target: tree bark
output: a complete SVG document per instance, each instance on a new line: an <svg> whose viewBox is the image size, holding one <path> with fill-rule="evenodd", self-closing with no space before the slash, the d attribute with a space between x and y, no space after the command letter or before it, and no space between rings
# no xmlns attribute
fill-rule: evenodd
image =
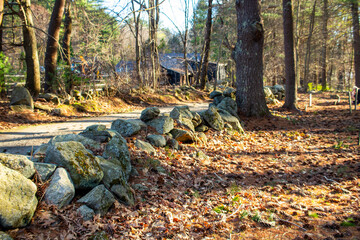
<svg viewBox="0 0 360 240"><path fill-rule="evenodd" d="M23 28L22 26L24 42L23 44L25 52L25 58L27 70L26 75L26 87L34 98L36 98L40 92L40 69L38 53L37 46L37 42L34 27L32 16L32 12L30 8L31 4L30 0L17 0L20 7L20 13L19 15L23 23Z"/></svg>
<svg viewBox="0 0 360 240"><path fill-rule="evenodd" d="M65 5L66 0L56 0L51 17L48 30L48 35L46 51L45 56L45 92L52 92L56 89L52 89L55 82L56 76L57 57L58 55L59 38L61 23L64 11Z"/></svg>
<svg viewBox="0 0 360 240"><path fill-rule="evenodd" d="M62 52L63 58L66 63L68 72L66 79L66 89L68 93L70 93L74 86L73 75L72 77L71 66L71 52L70 48L71 42L72 24L71 5L71 0L66 0L65 14L64 27L64 32L62 44Z"/></svg>
<svg viewBox="0 0 360 240"><path fill-rule="evenodd" d="M328 0L324 0L323 3L323 17L322 15L323 22L322 31L323 37L322 41L323 39L321 54L321 78L322 90L324 91L326 90L327 82L327 49L328 29L327 27L328 23L328 14L329 16L328 9Z"/></svg>
<svg viewBox="0 0 360 240"><path fill-rule="evenodd" d="M207 77L208 67L209 60L210 44L211 40L212 22L212 0L209 0L208 3L208 10L206 24L204 40L204 56L202 65L201 69L200 82L200 87L201 89L205 89Z"/></svg>
<svg viewBox="0 0 360 240"><path fill-rule="evenodd" d="M265 116L270 114L266 102L263 87L263 56L264 34L263 26L260 15L260 1L256 0L250 1L240 0L236 0L237 24L237 41L234 52L234 57L236 64L236 69L237 87L236 98L239 114L247 116Z"/></svg>
<svg viewBox="0 0 360 240"><path fill-rule="evenodd" d="M148 3L149 1L148 7L150 8L149 13L149 27L150 29L149 34L150 48L151 70L151 78L153 82L153 88L157 90L158 84L158 79L159 63L158 59L157 38L157 33L159 21L159 7L158 0L149 0Z"/></svg>
<svg viewBox="0 0 360 240"><path fill-rule="evenodd" d="M0 0L0 26L2 26L3 17L4 5L4 0ZM0 46L1 49L3 47L1 46ZM0 30L2 31L2 27Z"/></svg>
<svg viewBox="0 0 360 240"><path fill-rule="evenodd" d="M71 66L71 53L70 48L71 42L72 24L71 5L71 0L67 0L66 3L65 17L64 26L64 32L62 44L63 55L64 61L68 64L66 65Z"/></svg>
<svg viewBox="0 0 360 240"><path fill-rule="evenodd" d="M145 85L143 81L141 69L141 49L140 44L139 27L141 11L139 11L137 15L136 14L134 2L134 0L132 0L133 15L135 28L135 51L136 69L136 78L138 79L140 86L144 87L143 86ZM140 10L141 9L142 6L140 6Z"/></svg>
<svg viewBox="0 0 360 240"><path fill-rule="evenodd" d="M305 93L308 89L309 77L309 69L311 53L311 41L314 28L315 18L316 5L317 1L315 0L310 18L309 32L306 45L305 61L304 68L304 75L303 86L305 90Z"/></svg>
<svg viewBox="0 0 360 240"><path fill-rule="evenodd" d="M3 31L2 24L3 18L4 4L4 0L0 0L0 55L3 51L2 47L3 39ZM3 72L0 68L0 97L5 97L5 77L4 70Z"/></svg>
<svg viewBox="0 0 360 240"><path fill-rule="evenodd" d="M297 109L296 103L297 99L297 94L295 73L294 54L294 49L293 26L293 22L292 7L291 0L283 0L283 21L284 39L285 61L286 86L285 98L285 102L283 108L292 110Z"/></svg>
<svg viewBox="0 0 360 240"><path fill-rule="evenodd" d="M359 25L359 21L358 6L358 2L355 0L356 1L352 1L351 6L352 17L353 33L353 39L354 57L354 61L355 79L355 85L360 88L360 44Z"/></svg>

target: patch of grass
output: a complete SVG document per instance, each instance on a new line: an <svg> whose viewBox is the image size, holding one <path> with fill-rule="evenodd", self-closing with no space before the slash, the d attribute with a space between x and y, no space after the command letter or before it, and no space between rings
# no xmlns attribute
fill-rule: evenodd
<svg viewBox="0 0 360 240"><path fill-rule="evenodd" d="M237 185L234 183L231 184L231 185L228 193L232 195L234 195L239 192L241 191L241 187Z"/></svg>
<svg viewBox="0 0 360 240"><path fill-rule="evenodd" d="M260 222L261 218L261 214L260 216L259 212L256 212L255 214L251 216L251 219L256 222Z"/></svg>
<svg viewBox="0 0 360 240"><path fill-rule="evenodd" d="M357 225L354 219L353 218L349 218L347 219L340 224L342 226L348 227L355 226Z"/></svg>
<svg viewBox="0 0 360 240"><path fill-rule="evenodd" d="M249 214L246 210L242 212L241 212L240 216L240 220L242 220L243 219L249 215Z"/></svg>
<svg viewBox="0 0 360 240"><path fill-rule="evenodd" d="M315 218L319 218L318 214L313 212L309 212L308 215L310 217Z"/></svg>
<svg viewBox="0 0 360 240"><path fill-rule="evenodd" d="M213 207L213 211L219 214L232 212L228 209L229 208L223 205L219 205L221 206L218 206L214 208Z"/></svg>
<svg viewBox="0 0 360 240"><path fill-rule="evenodd" d="M344 142L344 141L338 139L336 143L334 145L334 149L336 149L339 150L337 149L348 148L349 146L348 144L347 146Z"/></svg>

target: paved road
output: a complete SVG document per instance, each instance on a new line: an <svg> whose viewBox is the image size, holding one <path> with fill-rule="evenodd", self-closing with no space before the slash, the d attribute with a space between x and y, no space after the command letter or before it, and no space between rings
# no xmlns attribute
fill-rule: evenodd
<svg viewBox="0 0 360 240"><path fill-rule="evenodd" d="M5 131L0 132L0 152L2 152L27 155L33 148L34 150L40 145L49 141L53 137L57 135L63 135L73 133L78 133L82 131L88 126L96 124L103 124L110 128L112 122L117 119L139 119L142 110L138 110L130 113L123 113L94 117L79 119L72 121L27 127L25 128L13 129L7 132ZM191 110L196 111L204 110L208 107L208 103L200 103L198 104L187 104ZM167 107L160 108L162 114L163 113L170 112L173 108L173 106Z"/></svg>

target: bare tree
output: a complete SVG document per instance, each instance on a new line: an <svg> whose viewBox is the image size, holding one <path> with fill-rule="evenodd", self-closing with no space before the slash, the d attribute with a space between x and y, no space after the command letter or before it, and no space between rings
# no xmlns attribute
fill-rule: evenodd
<svg viewBox="0 0 360 240"><path fill-rule="evenodd" d="M354 60L355 78L355 85L359 87L360 87L360 44L359 25L358 2L357 0L353 0L351 3L352 20L353 32L353 40L354 56Z"/></svg>
<svg viewBox="0 0 360 240"><path fill-rule="evenodd" d="M159 68L160 70L159 64L159 60L157 44L157 34L159 22L160 9L159 8L159 1L157 0L148 0L149 24L149 34L150 50L151 72L151 78L153 83L153 87L155 90L158 86Z"/></svg>
<svg viewBox="0 0 360 240"><path fill-rule="evenodd" d="M202 62L200 80L200 87L201 89L205 89L206 82L207 78L208 67L210 48L211 37L212 25L212 0L208 0L208 8L206 24L204 40L204 44Z"/></svg>
<svg viewBox="0 0 360 240"><path fill-rule="evenodd" d="M264 116L270 114L266 104L265 96L263 88L263 55L264 33L263 27L260 15L260 1L256 0L248 1L236 0L237 24L237 43L234 52L234 57L236 64L236 70L237 86L236 99L239 113L248 116Z"/></svg>
<svg viewBox="0 0 360 240"><path fill-rule="evenodd" d="M293 24L292 5L291 0L283 0L283 19L284 39L285 61L286 86L286 91L285 102L283 107L292 110L297 109L296 105L297 97L296 81L295 74L294 51Z"/></svg>
<svg viewBox="0 0 360 240"><path fill-rule="evenodd" d="M143 86L144 85L141 68L141 53L140 38L139 27L140 23L141 9L143 8L144 4L143 2L140 2L140 6L138 11L135 11L135 3L134 5L135 0L131 0L132 6L133 16L135 28L134 34L135 38L135 49L136 69L136 76L141 86L142 85Z"/></svg>
<svg viewBox="0 0 360 240"><path fill-rule="evenodd" d="M2 46L3 44L2 39L3 41L3 36L2 23L3 19L4 5L4 0L0 0L0 54L4 53L3 52ZM4 88L5 90L5 73L0 68L0 97L4 95L5 93Z"/></svg>
<svg viewBox="0 0 360 240"><path fill-rule="evenodd" d="M72 23L71 4L72 6L71 0L66 0L65 14L64 27L64 32L62 44L63 58L64 60L67 64L69 66L71 65L71 61L70 54L71 53L70 49L71 39L72 27Z"/></svg>
<svg viewBox="0 0 360 240"><path fill-rule="evenodd" d="M324 91L326 90L327 82L327 50L328 30L328 20L329 16L328 9L328 0L324 0L323 3L323 14L322 19L323 23L322 28L322 34L323 34L321 55L320 62L321 60L320 66L321 64L321 76L322 90Z"/></svg>
<svg viewBox="0 0 360 240"><path fill-rule="evenodd" d="M56 74L57 58L58 54L59 38L61 23L64 11L66 0L56 0L51 17L48 30L48 35L46 51L45 56L45 85L44 87L46 92L54 91L56 89L52 89L54 82L55 84Z"/></svg>
<svg viewBox="0 0 360 240"><path fill-rule="evenodd" d="M311 53L311 42L314 29L315 21L315 17L316 5L317 1L315 0L313 6L310 18L309 31L306 43L305 63L304 66L304 74L303 85L306 92L308 88L309 78L309 69Z"/></svg>

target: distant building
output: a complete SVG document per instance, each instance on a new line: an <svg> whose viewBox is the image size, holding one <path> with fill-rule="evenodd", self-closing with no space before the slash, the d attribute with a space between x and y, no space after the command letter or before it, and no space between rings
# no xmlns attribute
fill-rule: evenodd
<svg viewBox="0 0 360 240"><path fill-rule="evenodd" d="M161 54L159 59L162 72L166 77L165 84L177 85L185 82L185 60L182 53L171 53L167 54ZM208 69L208 80L211 81L217 79L217 81L223 81L226 77L225 64L218 64L214 62L209 62ZM195 76L194 76L196 71L200 65L201 58L200 54L189 53L187 54L188 68L188 78L190 84L194 84ZM116 66L116 71L119 73L123 73L132 74L135 70L135 61L120 61Z"/></svg>

